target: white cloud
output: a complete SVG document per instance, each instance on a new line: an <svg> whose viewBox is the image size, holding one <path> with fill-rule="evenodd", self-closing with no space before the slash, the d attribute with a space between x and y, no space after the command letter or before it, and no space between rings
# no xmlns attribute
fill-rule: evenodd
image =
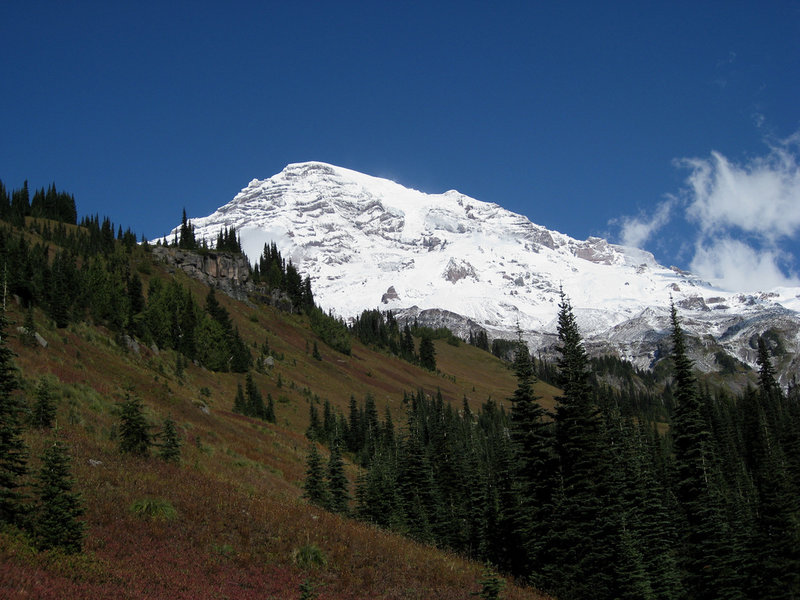
<svg viewBox="0 0 800 600"><path fill-rule="evenodd" d="M624 216L619 219L619 223L621 228L620 235L620 243L625 246L629 246L638 248L642 248L654 233L668 223L670 219L672 208L674 204L674 199L668 199L660 204L657 208L654 214L650 217L642 213L637 217L630 217Z"/></svg>
<svg viewBox="0 0 800 600"><path fill-rule="evenodd" d="M690 267L694 273L724 289L743 292L765 290L783 286L800 286L800 279L794 275L786 276L779 263L784 262L784 256L777 250L759 250L739 240L724 237L705 243L698 241Z"/></svg>
<svg viewBox="0 0 800 600"><path fill-rule="evenodd" d="M800 147L800 131L790 138L770 144L766 156L753 158L742 164L735 164L718 152L712 152L709 159L683 159L677 163L690 169L685 194L687 219L699 226L690 268L699 275L726 289L741 291L763 290L779 286L800 285L800 280L791 270L792 257L781 250L781 243L796 238L800 230L800 169L797 152Z"/></svg>
<svg viewBox="0 0 800 600"><path fill-rule="evenodd" d="M733 229L758 236L764 243L774 245L782 238L791 238L800 231L800 169L796 154L791 151L800 141L800 135L796 134L791 138L772 146L767 156L754 158L744 165L733 164L719 152L711 152L711 159L682 159L678 164L689 168L691 172L687 180L689 186L687 216L700 227L702 235L708 237Z"/></svg>
<svg viewBox="0 0 800 600"><path fill-rule="evenodd" d="M652 216L623 217L612 222L620 227L621 244L642 248L656 232L667 224L680 207L684 207L686 220L696 228L682 244L682 254L694 253L689 265L693 272L723 288L736 291L764 290L780 286L800 286L800 279L794 270L797 258L782 249L800 237L800 130L788 139L769 142L767 154L736 164L717 151L711 152L710 158L679 159L675 164L689 169L686 185L679 198L670 197L659 205Z"/></svg>

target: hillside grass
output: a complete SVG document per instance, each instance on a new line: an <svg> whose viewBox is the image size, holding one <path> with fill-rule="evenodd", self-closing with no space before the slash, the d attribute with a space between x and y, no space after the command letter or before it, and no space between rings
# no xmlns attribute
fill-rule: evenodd
<svg viewBox="0 0 800 600"><path fill-rule="evenodd" d="M309 442L304 435L312 398L326 399L345 414L352 394L359 402L372 393L380 413L389 405L395 422L403 422L402 393L423 389L432 395L438 390L459 409L465 396L475 411L489 396L504 404L515 388L514 375L496 357L465 344L455 347L441 341L436 343L438 373L431 373L354 342L350 357L331 350L310 331L305 316L284 314L270 307L250 305L216 294L252 350L267 338L271 349L283 358L270 370L253 374L262 396L273 396L277 421L274 425L232 413L233 398L243 374L215 373L189 363L179 376L176 353L141 347L138 353L128 349L104 328L78 323L56 330L38 309L34 314L38 332L49 342L47 348L24 346L16 334L24 313L11 301L8 345L16 352L22 393L31 405L39 378L48 377L58 406L56 428L51 432L26 431L33 471L47 441L56 437L69 445L77 488L85 499L87 531L84 553L74 556L34 551L24 536L12 530L0 531L0 598L298 598L301 583L312 580L321 598L466 598L478 589L482 565L311 506L300 496ZM148 420L157 432L167 415L175 420L183 445L180 465L168 464L153 456L145 459L120 454L116 438L120 404L128 393L142 398ZM149 277L178 277L202 305L208 288L180 273L168 273L155 262L143 269L146 290ZM504 599L541 598L535 591L508 584ZM556 389L542 384L537 389L549 406ZM313 550L324 558L319 562L298 559ZM315 360L308 350L316 340L323 360ZM357 470L349 464L347 473L353 481Z"/></svg>

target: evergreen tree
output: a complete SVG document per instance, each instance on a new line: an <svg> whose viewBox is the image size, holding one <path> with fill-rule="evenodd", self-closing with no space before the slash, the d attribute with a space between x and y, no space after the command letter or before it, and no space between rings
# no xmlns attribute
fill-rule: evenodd
<svg viewBox="0 0 800 600"><path fill-rule="evenodd" d="M0 308L0 524L20 524L24 511L24 495L21 490L22 479L27 473L27 462L28 454L22 435L22 406L20 397L13 393L17 386L16 370L13 361L14 353L7 347L6 332L7 323L4 309Z"/></svg>
<svg viewBox="0 0 800 600"><path fill-rule="evenodd" d="M309 425L306 431L306 437L314 441L325 442L325 438L323 429L321 425L317 408L313 401L309 403Z"/></svg>
<svg viewBox="0 0 800 600"><path fill-rule="evenodd" d="M690 598L702 599L743 597L737 587L737 574L731 543L732 537L721 512L718 494L714 487L718 478L713 468L715 464L709 428L703 414L692 362L687 355L685 338L673 303L671 307L672 339L672 356L675 372L675 408L671 431L675 457L676 485L675 491L684 519L683 549L682 556L686 591Z"/></svg>
<svg viewBox="0 0 800 600"><path fill-rule="evenodd" d="M484 600L498 600L504 587L505 583L499 576L490 564L486 564L483 571L481 579L477 582L481 585L481 591L475 595Z"/></svg>
<svg viewBox="0 0 800 600"><path fill-rule="evenodd" d="M246 392L246 415L265 420L266 418L266 408L262 397L256 385L251 373L248 372L246 376L245 392Z"/></svg>
<svg viewBox="0 0 800 600"><path fill-rule="evenodd" d="M423 332L420 343L419 350L419 358L420 366L430 371L436 371L436 351L431 337L429 333Z"/></svg>
<svg viewBox="0 0 800 600"><path fill-rule="evenodd" d="M186 212L184 207L182 215L182 220L179 232L179 236L178 247L187 250L197 250L197 243L195 237L194 227L187 220Z"/></svg>
<svg viewBox="0 0 800 600"><path fill-rule="evenodd" d="M167 462L179 462L181 454L181 444L174 420L169 415L164 421L161 435L162 439L159 451L159 457Z"/></svg>
<svg viewBox="0 0 800 600"><path fill-rule="evenodd" d="M247 404L244 395L243 389L240 381L237 385L237 392L234 400L233 411L243 415L247 414Z"/></svg>
<svg viewBox="0 0 800 600"><path fill-rule="evenodd" d="M70 474L70 460L65 446L59 442L55 442L47 448L42 456L42 464L35 486L39 500L34 513L33 535L37 549L44 550L58 547L69 553L81 552L85 528L85 524L77 519L85 512L80 494L72 491L75 483Z"/></svg>
<svg viewBox="0 0 800 600"><path fill-rule="evenodd" d="M800 505L781 438L788 411L784 407L786 400L776 381L774 370L763 336L758 338L759 392L748 389L743 399L744 443L747 464L756 490L758 503L750 549L753 560L753 568L750 578L750 592L764 597L793 599L800 597Z"/></svg>
<svg viewBox="0 0 800 600"><path fill-rule="evenodd" d="M349 492L349 484L344 472L344 467L342 459L341 452L338 442L334 442L331 448L327 471L328 485L328 501L327 508L335 513L348 514L350 497Z"/></svg>
<svg viewBox="0 0 800 600"><path fill-rule="evenodd" d="M588 360L570 302L562 291L558 314L559 358L558 362L559 376L558 381L563 393L557 397L555 420L555 445L560 471L560 488L553 516L553 531L548 541L550 566L546 571L550 589L562 598L610 598L614 596L612 588L613 582L608 580L606 567L611 561L610 551L616 531L604 516L604 482L606 466L603 459L599 417L589 381Z"/></svg>
<svg viewBox="0 0 800 600"><path fill-rule="evenodd" d="M121 405L121 410L119 434L119 443L121 452L143 456L148 455L150 447L153 443L150 426L147 422L143 413L143 406L141 400L137 397L126 393L126 400Z"/></svg>
<svg viewBox="0 0 800 600"><path fill-rule="evenodd" d="M276 423L276 418L273 399L271 395L268 392L266 410L264 420L271 423Z"/></svg>
<svg viewBox="0 0 800 600"><path fill-rule="evenodd" d="M328 491L325 478L325 471L320 454L317 449L316 443L312 442L307 459L307 463L306 478L304 482L304 497L308 499L311 503L324 508L328 506Z"/></svg>
<svg viewBox="0 0 800 600"><path fill-rule="evenodd" d="M381 452L371 457L369 469L358 479L356 491L356 514L358 518L375 524L385 528L398 528L402 520L400 512L400 499L398 495L396 473L394 465L388 452Z"/></svg>
<svg viewBox="0 0 800 600"><path fill-rule="evenodd" d="M56 414L56 408L53 401L49 385L45 378L41 378L37 387L36 394L36 399L32 409L31 420L32 426L38 429L48 429L52 427Z"/></svg>
<svg viewBox="0 0 800 600"><path fill-rule="evenodd" d="M404 325L400 346L400 350L401 358L410 362L416 362L416 358L415 347L410 328L408 324Z"/></svg>
<svg viewBox="0 0 800 600"><path fill-rule="evenodd" d="M533 564L542 565L543 544L548 515L552 508L555 467L552 432L548 413L540 404L534 390L535 379L527 346L522 340L522 333L518 330L517 346L513 367L517 380L517 386L511 399L510 434L512 444L513 462L509 464L511 478L515 483L515 490L508 489L500 498L502 509L500 529L507 532L508 544L516 550L510 554L514 562L506 566L516 575L529 574Z"/></svg>

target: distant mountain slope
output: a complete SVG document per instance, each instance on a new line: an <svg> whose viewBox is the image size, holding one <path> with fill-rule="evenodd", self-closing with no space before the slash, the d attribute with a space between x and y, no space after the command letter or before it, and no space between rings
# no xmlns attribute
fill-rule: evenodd
<svg viewBox="0 0 800 600"><path fill-rule="evenodd" d="M252 261L258 258L265 243L274 242L302 273L310 275L319 304L344 317L353 317L366 308L390 309L433 322L442 320L445 309L447 325L464 336L469 328L484 327L492 337L511 337L518 325L534 350L546 352L552 343L560 288L570 297L588 346L596 352L612 352L642 367L651 367L661 355L660 342L667 332L670 297L678 304L689 333L704 340L704 349L712 358L698 361L703 370L717 370L713 352L722 351L753 367L755 363L755 335L770 331L786 354L776 359L783 374L798 370L794 361L800 336L800 289L778 289L759 294L726 293L679 269L660 266L649 252L611 244L599 237L580 241L533 223L525 217L453 191L430 195L372 176L318 162L290 164L282 172L266 180L254 180L231 201L207 217L192 219L197 238L213 243L222 228L233 226L240 232L243 247Z"/></svg>

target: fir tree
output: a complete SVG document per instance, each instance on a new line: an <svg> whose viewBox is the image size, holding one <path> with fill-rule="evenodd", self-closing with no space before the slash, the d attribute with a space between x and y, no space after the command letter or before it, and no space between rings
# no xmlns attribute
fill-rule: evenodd
<svg viewBox="0 0 800 600"><path fill-rule="evenodd" d="M184 207L182 215L182 220L179 232L178 248L190 250L197 250L197 245L194 228L187 220L186 212Z"/></svg>
<svg viewBox="0 0 800 600"><path fill-rule="evenodd" d="M307 463L306 478L304 482L304 497L308 499L311 503L324 508L328 506L328 492L325 477L325 471L320 454L317 449L316 443L312 442L307 459Z"/></svg>
<svg viewBox="0 0 800 600"><path fill-rule="evenodd" d="M313 401L309 403L309 424L305 434L308 439L321 442L325 441L324 436L322 434L323 430L320 422L317 407Z"/></svg>
<svg viewBox="0 0 800 600"><path fill-rule="evenodd" d="M16 370L13 361L14 353L7 347L6 332L7 323L4 309L0 308L0 524L20 524L24 511L24 496L21 490L22 479L26 474L28 453L22 437L22 406L20 397L13 393L17 386Z"/></svg>
<svg viewBox="0 0 800 600"><path fill-rule="evenodd" d="M169 415L164 421L161 437L162 441L160 442L159 457L167 462L179 462L181 454L181 444L174 420Z"/></svg>
<svg viewBox="0 0 800 600"><path fill-rule="evenodd" d="M58 547L69 553L81 552L84 535L85 524L77 519L85 512L80 494L72 491L75 483L70 474L70 461L66 448L58 441L48 447L42 456L42 465L35 486L39 500L34 514L33 535L37 549L44 550Z"/></svg>
<svg viewBox="0 0 800 600"><path fill-rule="evenodd" d="M56 408L53 401L49 385L45 378L41 378L37 387L36 394L36 399L32 409L31 420L32 426L38 429L48 429L52 427L56 416Z"/></svg>
<svg viewBox="0 0 800 600"><path fill-rule="evenodd" d="M548 572L549 588L555 591L557 596L567 598L613 598L612 582L608 580L605 566L611 562L610 550L616 530L604 517L604 480L606 476L601 444L599 416L589 382L588 360L570 302L562 291L558 314L559 358L558 362L559 374L558 382L563 392L557 399L555 419L555 447L559 462L560 480L559 499L553 513L553 531L548 542L548 558L551 562Z"/></svg>
<svg viewBox="0 0 800 600"><path fill-rule="evenodd" d="M528 348L522 340L522 333L518 330L518 338L513 367L517 380L517 387L510 399L512 404L510 422L511 452L510 477L515 483L515 490L509 489L500 496L502 509L500 527L508 539L507 543L518 550L509 554L514 563L506 565L516 575L528 574L533 563L543 564L537 557L543 552L544 529L551 506L555 467L552 432L547 413L538 401L534 391L535 380Z"/></svg>
<svg viewBox="0 0 800 600"><path fill-rule="evenodd" d="M671 431L675 456L676 482L676 495L684 517L683 551L682 556L686 590L689 596L700 600L725 597L730 598L742 597L737 588L737 574L730 542L732 538L721 513L718 494L713 487L718 478L713 470L715 462L709 428L704 417L692 363L687 354L685 338L673 303L671 307L672 339L673 345L672 356L675 372L675 408Z"/></svg>
<svg viewBox="0 0 800 600"><path fill-rule="evenodd" d="M251 373L248 372L246 376L246 382L245 386L246 396L246 414L250 416L265 420L266 416L266 408L264 404L263 399L256 385Z"/></svg>
<svg viewBox="0 0 800 600"><path fill-rule="evenodd" d="M402 519L400 512L400 499L398 495L396 473L389 454L381 452L371 458L369 469L359 477L356 490L356 514L358 518L378 525L385 528L398 527Z"/></svg>
<svg viewBox="0 0 800 600"><path fill-rule="evenodd" d="M121 405L120 426L119 430L120 440L120 450L125 453L129 453L141 456L149 455L149 449L153 442L149 424L147 422L143 413L143 406L141 400L137 397L126 393L126 400Z"/></svg>
<svg viewBox="0 0 800 600"><path fill-rule="evenodd" d="M243 389L240 381L237 385L237 392L234 400L233 411L239 414L247 415L247 404L244 395Z"/></svg>
<svg viewBox="0 0 800 600"><path fill-rule="evenodd" d="M422 335L419 348L419 358L420 366L430 371L436 371L436 353L434 345L430 335L426 331Z"/></svg>
<svg viewBox="0 0 800 600"><path fill-rule="evenodd" d="M276 418L274 404L273 399L270 393L268 393L267 400L266 410L264 420L270 423L276 423Z"/></svg>
<svg viewBox="0 0 800 600"><path fill-rule="evenodd" d="M349 502L350 498L348 481L345 475L341 452L338 442L334 442L332 446L329 459L327 472L328 484L328 501L327 508L334 513L349 514Z"/></svg>
<svg viewBox="0 0 800 600"><path fill-rule="evenodd" d="M487 563L484 567L481 578L478 582L481 586L481 591L473 594L484 600L498 600L505 584L491 565Z"/></svg>
<svg viewBox="0 0 800 600"><path fill-rule="evenodd" d="M410 362L416 362L415 346L414 343L409 325L406 323L403 329L403 332L400 344L400 350L401 358Z"/></svg>

